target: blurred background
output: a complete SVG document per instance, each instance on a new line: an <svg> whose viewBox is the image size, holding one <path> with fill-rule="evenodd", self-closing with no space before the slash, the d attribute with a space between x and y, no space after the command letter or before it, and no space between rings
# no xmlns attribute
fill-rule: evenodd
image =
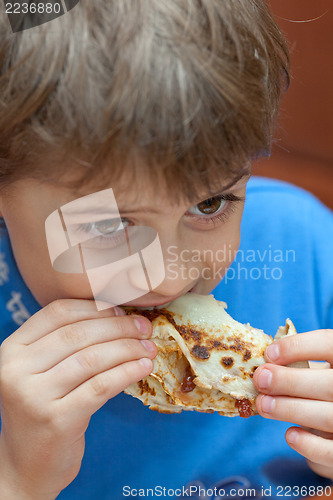
<svg viewBox="0 0 333 500"><path fill-rule="evenodd" d="M253 165L253 174L285 180L311 191L327 205L333 208L333 0L267 0L280 27L288 39L291 55L291 80L289 89L282 101L279 124L276 134L276 140L270 159L261 160Z"/></svg>

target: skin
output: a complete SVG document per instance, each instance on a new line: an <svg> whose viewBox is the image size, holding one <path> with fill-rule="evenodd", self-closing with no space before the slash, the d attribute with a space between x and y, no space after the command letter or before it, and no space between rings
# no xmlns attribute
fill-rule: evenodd
<svg viewBox="0 0 333 500"><path fill-rule="evenodd" d="M333 330L318 330L300 334L276 341L265 350L265 358L268 363L259 367L254 373L253 382L261 394L256 398L256 404L259 414L266 418L290 422L303 427L290 427L286 432L286 441L295 451L307 458L307 461L313 472L333 480L333 372L331 368L333 364ZM318 369L300 369L283 366L297 361L303 361L308 359L321 361L325 360L328 364L321 363Z"/></svg>
<svg viewBox="0 0 333 500"><path fill-rule="evenodd" d="M84 434L91 416L108 400L133 383L147 376L151 371L156 348L151 341L143 345L140 340L148 340L152 332L151 323L143 317L114 316L118 308L108 308L98 313L85 276L58 273L52 269L45 241L44 222L51 212L79 196L65 188L35 181L26 181L14 184L0 197L0 209L8 227L15 257L23 277L42 308L2 344L0 351L0 380L2 428L0 439L0 485L5 499L39 500L54 499L77 475L84 451ZM304 333L277 341L267 348L265 355L267 363L256 370L253 381L260 393L256 402L259 413L265 418L288 421L307 428L290 427L286 434L287 444L306 457L314 472L333 478L333 443L330 438L333 431L333 412L332 371L295 369L283 366L298 360L317 359L333 363L332 330ZM234 250L238 249L243 203L237 201L225 220L203 225L189 217L192 206L185 202L177 204L171 203L166 192L156 192L147 180L144 194L138 198L134 192L114 189L118 205L129 207L122 215L137 225L148 225L157 229L164 253L169 245L176 245L178 251L212 249L211 255L225 244ZM221 279L214 275L214 260L205 257L202 261L186 263L199 271L200 279L180 275L174 280L169 274L158 288L130 304L145 306L162 303L191 290L203 294L211 292ZM228 191L243 197L245 191L244 180ZM215 262L223 274L232 262ZM274 357L274 346L279 346L279 355ZM208 267L211 271L203 276L201 271ZM297 428L297 440L290 441ZM153 215L150 210L158 208L159 213ZM198 203L208 197L204 192ZM135 318L144 328L139 330ZM267 382L267 373L271 375L271 383ZM131 214L134 206L140 210ZM91 191L79 193L83 196Z"/></svg>
<svg viewBox="0 0 333 500"><path fill-rule="evenodd" d="M93 192L87 188L78 193L62 186L25 179L14 183L0 194L0 211L7 225L15 258L23 278L42 308L2 343L0 350L0 383L2 428L0 438L0 488L3 499L40 500L54 499L78 474L84 451L84 436L91 417L103 404L133 383L147 376L153 368L152 359L158 354L155 344L148 340L152 333L152 324L142 316L126 316L121 308L110 308L110 304L104 304L105 309L97 312L87 277L82 274L66 274L55 271L52 267L47 248L44 225L46 219L54 210L75 199ZM158 232L163 252L166 257L166 278L156 289L128 304L143 306L165 303L191 290L203 294L211 293L233 260L214 261L214 252L226 244L231 253L239 248L240 228L244 201L213 203L221 220L202 222L214 215L198 213L198 207L185 201L175 204L168 199L168 192L158 191L146 179L144 192L137 196L137 191L112 186L119 207L126 207L120 214L129 224L151 226ZM201 260L186 262L179 259L176 264L197 270L194 280L189 273L179 273L176 277L168 271L167 249L170 245L177 248L180 257L182 250L201 252ZM245 179L241 179L228 193L245 197ZM209 194L203 192L197 204L208 198ZM222 274L215 276L217 268ZM202 252L211 249L207 255Z"/></svg>

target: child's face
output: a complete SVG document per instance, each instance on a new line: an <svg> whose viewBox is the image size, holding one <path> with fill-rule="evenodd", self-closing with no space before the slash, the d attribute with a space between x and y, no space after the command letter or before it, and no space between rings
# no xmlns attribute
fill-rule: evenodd
<svg viewBox="0 0 333 500"><path fill-rule="evenodd" d="M104 189L112 187L122 220L123 225L150 226L157 231L162 248L166 275L164 281L154 290L126 303L138 306L149 306L167 303L190 290L202 294L210 293L220 281L234 258L240 242L240 226L243 210L247 177L243 177L223 194L232 194L243 199L239 201L226 201L217 196L213 197L203 191L196 205L183 201L176 204L170 200L168 193L148 181L144 183L144 190L112 185L105 186ZM45 234L45 221L51 213L71 201L96 191L84 187L75 193L66 187L30 179L18 181L9 186L0 196L0 210L8 228L14 255L23 279L41 306L59 298L94 298L86 274L73 274L59 272L53 269L50 259ZM98 227L102 228L101 239L105 236L109 221L100 225L94 226L95 236ZM216 185L216 194L222 188Z"/></svg>

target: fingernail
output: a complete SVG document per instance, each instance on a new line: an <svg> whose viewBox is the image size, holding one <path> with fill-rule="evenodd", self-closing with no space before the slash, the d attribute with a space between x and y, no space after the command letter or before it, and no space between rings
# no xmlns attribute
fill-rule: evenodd
<svg viewBox="0 0 333 500"><path fill-rule="evenodd" d="M269 360L276 361L279 357L280 353L279 352L279 347L277 343L272 343L267 347L266 352L267 356L271 359Z"/></svg>
<svg viewBox="0 0 333 500"><path fill-rule="evenodd" d="M148 352L155 352L155 347L154 343L148 340L140 340L141 343Z"/></svg>
<svg viewBox="0 0 333 500"><path fill-rule="evenodd" d="M143 358L138 361L146 368L152 369L152 361L148 358Z"/></svg>
<svg viewBox="0 0 333 500"><path fill-rule="evenodd" d="M275 406L275 400L273 397L267 396L263 396L261 401L262 411L265 413L271 413L273 410Z"/></svg>
<svg viewBox="0 0 333 500"><path fill-rule="evenodd" d="M260 388L265 389L269 388L270 385L272 380L272 373L270 370L264 369L263 369L260 374L258 378L258 383Z"/></svg>
<svg viewBox="0 0 333 500"><path fill-rule="evenodd" d="M137 329L142 333L147 333L148 331L148 325L146 320L141 317L138 317L134 319L134 323L135 323Z"/></svg>
<svg viewBox="0 0 333 500"><path fill-rule="evenodd" d="M296 443L297 440L299 436L299 432L295 430L294 430L289 433L288 432L287 438L288 442L292 444Z"/></svg>
<svg viewBox="0 0 333 500"><path fill-rule="evenodd" d="M126 313L122 308L118 307L114 307L114 311L116 316L122 316L126 315Z"/></svg>

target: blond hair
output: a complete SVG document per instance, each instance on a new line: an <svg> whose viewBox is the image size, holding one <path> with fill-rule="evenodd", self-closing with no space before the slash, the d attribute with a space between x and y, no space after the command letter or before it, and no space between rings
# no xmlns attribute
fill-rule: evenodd
<svg viewBox="0 0 333 500"><path fill-rule="evenodd" d="M81 166L81 182L89 182L94 179L112 180L122 174L124 167L131 181L139 180L146 173L152 178L163 175L175 195L183 192L190 198L195 196L197 187L213 189L217 182L231 178L247 170L249 160L269 152L281 94L288 78L288 51L285 40L264 2L256 0L81 0L78 6L65 15L39 27L12 34L3 10L0 14L0 186L26 176L58 181L71 165Z"/></svg>

